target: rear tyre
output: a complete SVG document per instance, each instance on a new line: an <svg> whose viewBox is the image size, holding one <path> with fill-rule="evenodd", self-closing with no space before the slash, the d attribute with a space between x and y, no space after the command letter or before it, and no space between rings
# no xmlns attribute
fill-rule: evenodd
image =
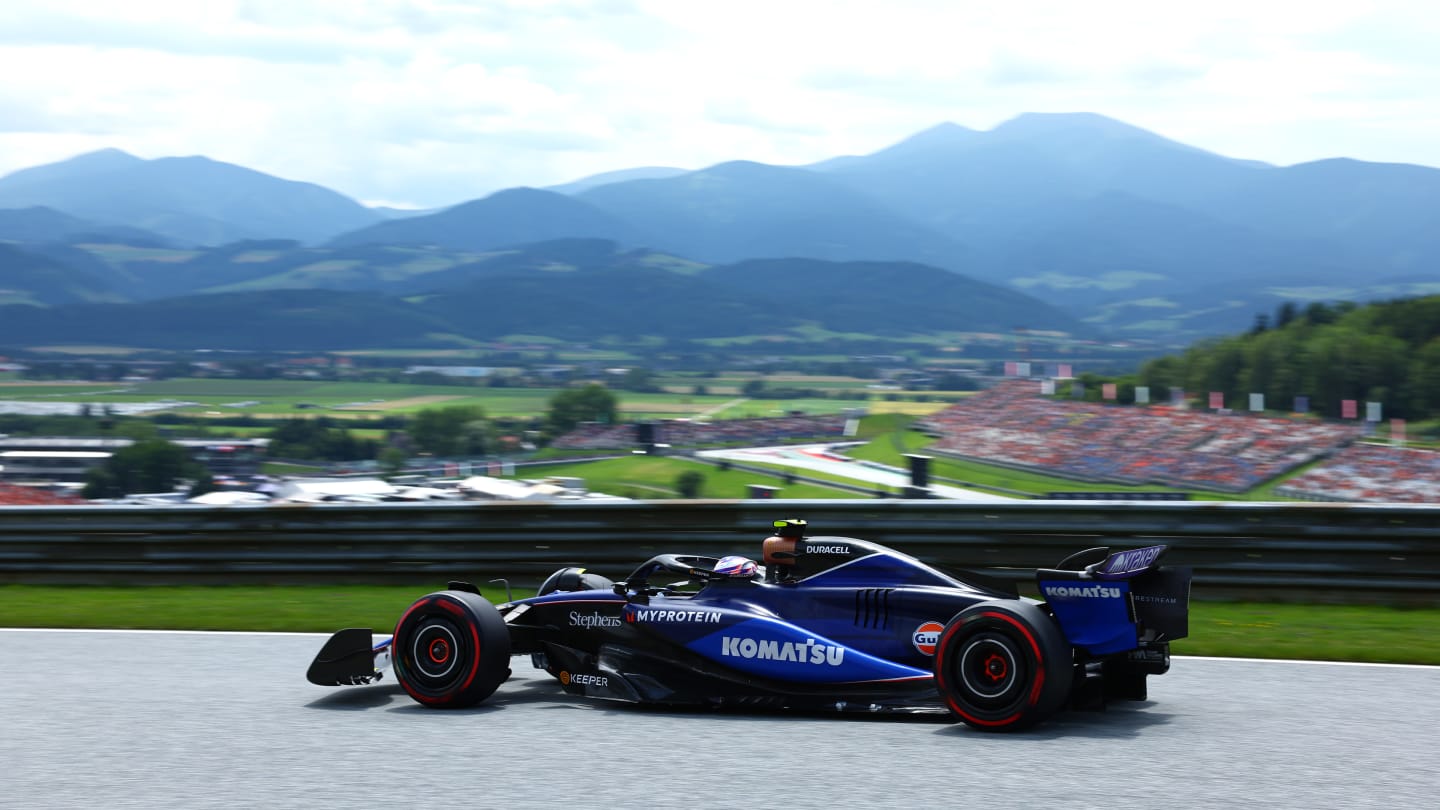
<svg viewBox="0 0 1440 810"><path fill-rule="evenodd" d="M443 591L430 594L414 602L397 623L391 649L393 665L398 681L412 698L423 705L436 708L461 708L475 705L490 695L509 675L510 646L508 629L495 607L482 596L462 591Z"/></svg>
<svg viewBox="0 0 1440 810"><path fill-rule="evenodd" d="M942 632L935 651L935 672L937 688L953 715L970 726L984 731L1006 731L1026 728L1047 718L1063 707L1072 687L1074 672L1073 651L1055 622L1036 605L1015 600L995 600L975 604L953 617Z"/></svg>

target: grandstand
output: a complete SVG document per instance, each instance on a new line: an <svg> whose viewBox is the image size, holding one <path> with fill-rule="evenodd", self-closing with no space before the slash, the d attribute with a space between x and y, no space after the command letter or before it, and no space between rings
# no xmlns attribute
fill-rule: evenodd
<svg viewBox="0 0 1440 810"><path fill-rule="evenodd" d="M1440 503L1440 454L1434 451L1365 444L1355 444L1344 449L1323 463L1288 481L1275 491L1284 496L1309 499L1364 502L1419 503Z"/></svg>
<svg viewBox="0 0 1440 810"><path fill-rule="evenodd" d="M939 439L927 451L988 463L995 463L1085 480L1132 484L1159 484L1240 493L1355 442L1361 434L1360 426L1312 420L1188 411L1162 406L1134 407L1058 400L1041 396L1038 380L1010 380L926 418L920 426Z"/></svg>
<svg viewBox="0 0 1440 810"><path fill-rule="evenodd" d="M0 506L71 505L84 504L88 502L80 498L33 487L21 486L0 483Z"/></svg>

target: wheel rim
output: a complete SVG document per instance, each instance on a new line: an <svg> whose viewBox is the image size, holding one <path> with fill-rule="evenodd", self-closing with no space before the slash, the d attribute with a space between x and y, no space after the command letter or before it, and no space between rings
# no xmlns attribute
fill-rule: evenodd
<svg viewBox="0 0 1440 810"><path fill-rule="evenodd" d="M403 658L411 665L409 673L418 686L430 690L445 690L465 669L461 664L468 653L459 628L447 618L439 616L424 616L416 622Z"/></svg>
<svg viewBox="0 0 1440 810"><path fill-rule="evenodd" d="M965 691L978 706L986 708L1000 707L1012 704L1022 691L1025 671L1024 659L1014 641L1002 633L981 633L965 641L955 664L959 681Z"/></svg>

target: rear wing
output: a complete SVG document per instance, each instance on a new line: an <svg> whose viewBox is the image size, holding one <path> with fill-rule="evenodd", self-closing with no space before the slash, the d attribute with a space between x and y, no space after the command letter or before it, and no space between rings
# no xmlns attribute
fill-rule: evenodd
<svg viewBox="0 0 1440 810"><path fill-rule="evenodd" d="M1039 590L1071 644L1098 656L1132 650L1147 642L1170 641L1188 636L1188 612L1192 574L1189 567L1162 567L1157 564L1168 546L1157 545L1109 553L1109 549L1091 549L1068 558L1058 569L1039 569L1036 574Z"/></svg>

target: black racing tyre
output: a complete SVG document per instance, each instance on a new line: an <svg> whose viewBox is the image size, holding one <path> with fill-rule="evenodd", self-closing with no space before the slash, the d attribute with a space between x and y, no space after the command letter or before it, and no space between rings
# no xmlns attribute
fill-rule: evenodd
<svg viewBox="0 0 1440 810"><path fill-rule="evenodd" d="M460 591L441 591L423 597L412 604L397 623L391 646L392 662L398 681L412 698L423 705L436 708L461 708L475 705L490 695L509 675L510 642L508 629L496 608L481 595Z"/></svg>
<svg viewBox="0 0 1440 810"><path fill-rule="evenodd" d="M1017 730L1036 724L1063 708L1069 696L1074 678L1074 654L1056 622L1036 605L1016 600L995 600L975 604L953 617L941 633L934 655L936 686L951 712L960 720L977 729L989 731Z"/></svg>

